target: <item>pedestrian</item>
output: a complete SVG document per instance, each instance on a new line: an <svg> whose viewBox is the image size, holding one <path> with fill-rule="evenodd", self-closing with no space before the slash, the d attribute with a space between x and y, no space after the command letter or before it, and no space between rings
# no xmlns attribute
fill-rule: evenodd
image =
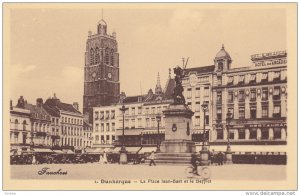
<svg viewBox="0 0 300 196"><path fill-rule="evenodd" d="M197 152L194 152L192 155L191 160L191 164L193 168L193 173L197 173L197 167L198 163L197 165L198 161Z"/></svg>
<svg viewBox="0 0 300 196"><path fill-rule="evenodd" d="M155 158L154 151L152 151L149 157L150 161L149 167L150 165L151 167L153 163L155 167L155 165L156 165L154 161L154 156Z"/></svg>
<svg viewBox="0 0 300 196"><path fill-rule="evenodd" d="M99 164L103 164L103 156L101 154L99 157Z"/></svg>
<svg viewBox="0 0 300 196"><path fill-rule="evenodd" d="M211 165L213 165L215 163L214 156L215 153L213 148L212 151L209 152Z"/></svg>
<svg viewBox="0 0 300 196"><path fill-rule="evenodd" d="M32 163L33 165L37 164L36 158L34 154L32 158Z"/></svg>

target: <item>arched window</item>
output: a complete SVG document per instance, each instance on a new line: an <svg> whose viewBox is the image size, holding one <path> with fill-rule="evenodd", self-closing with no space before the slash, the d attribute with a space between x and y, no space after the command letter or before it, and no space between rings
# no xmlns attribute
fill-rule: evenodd
<svg viewBox="0 0 300 196"><path fill-rule="evenodd" d="M98 64L100 60L99 57L99 49L97 46L96 50L95 59L95 64Z"/></svg>
<svg viewBox="0 0 300 196"><path fill-rule="evenodd" d="M223 64L224 63L220 62L218 64L218 70L223 70Z"/></svg>
<svg viewBox="0 0 300 196"><path fill-rule="evenodd" d="M109 51L107 48L105 51L105 64L109 64Z"/></svg>
<svg viewBox="0 0 300 196"><path fill-rule="evenodd" d="M27 124L25 119L23 122L23 131L26 131L26 126Z"/></svg>
<svg viewBox="0 0 300 196"><path fill-rule="evenodd" d="M101 50L100 55L100 62L103 63L104 54L103 50Z"/></svg>
<svg viewBox="0 0 300 196"><path fill-rule="evenodd" d="M111 64L113 67L114 63L114 50L112 48L111 53Z"/></svg>
<svg viewBox="0 0 300 196"><path fill-rule="evenodd" d="M16 118L15 123L15 129L18 130L18 120Z"/></svg>
<svg viewBox="0 0 300 196"><path fill-rule="evenodd" d="M93 65L94 63L94 51L92 48L90 51L90 64Z"/></svg>

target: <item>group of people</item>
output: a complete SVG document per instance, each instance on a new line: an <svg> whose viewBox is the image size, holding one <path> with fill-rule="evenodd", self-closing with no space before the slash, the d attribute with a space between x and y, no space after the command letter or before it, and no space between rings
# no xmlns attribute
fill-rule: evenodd
<svg viewBox="0 0 300 196"><path fill-rule="evenodd" d="M99 162L101 164L107 164L108 163L107 156L106 152L104 151L103 155L100 155Z"/></svg>

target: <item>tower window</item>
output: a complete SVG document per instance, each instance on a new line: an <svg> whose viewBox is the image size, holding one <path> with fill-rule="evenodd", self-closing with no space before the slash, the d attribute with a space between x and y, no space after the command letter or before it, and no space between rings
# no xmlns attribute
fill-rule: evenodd
<svg viewBox="0 0 300 196"><path fill-rule="evenodd" d="M92 48L90 51L90 64L93 65L94 63L94 51Z"/></svg>
<svg viewBox="0 0 300 196"><path fill-rule="evenodd" d="M99 57L99 49L97 46L96 50L95 59L95 64L98 64L100 60Z"/></svg>
<svg viewBox="0 0 300 196"><path fill-rule="evenodd" d="M223 70L223 64L224 63L220 62L218 64L218 69L219 71Z"/></svg>
<svg viewBox="0 0 300 196"><path fill-rule="evenodd" d="M105 64L109 64L109 52L107 48L105 51Z"/></svg>
<svg viewBox="0 0 300 196"><path fill-rule="evenodd" d="M112 48L111 53L111 64L113 67L114 63L114 50Z"/></svg>

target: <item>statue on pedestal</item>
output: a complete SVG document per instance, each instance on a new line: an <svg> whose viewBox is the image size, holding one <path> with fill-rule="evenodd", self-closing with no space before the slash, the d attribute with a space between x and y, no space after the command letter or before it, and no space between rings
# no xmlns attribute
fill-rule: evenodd
<svg viewBox="0 0 300 196"><path fill-rule="evenodd" d="M184 76L184 71L181 67L177 66L178 67L174 68L175 80L176 85L174 89L173 96L174 100L174 104L183 104L184 106L185 102L185 99L183 95L183 91L184 91L182 84L182 80Z"/></svg>

